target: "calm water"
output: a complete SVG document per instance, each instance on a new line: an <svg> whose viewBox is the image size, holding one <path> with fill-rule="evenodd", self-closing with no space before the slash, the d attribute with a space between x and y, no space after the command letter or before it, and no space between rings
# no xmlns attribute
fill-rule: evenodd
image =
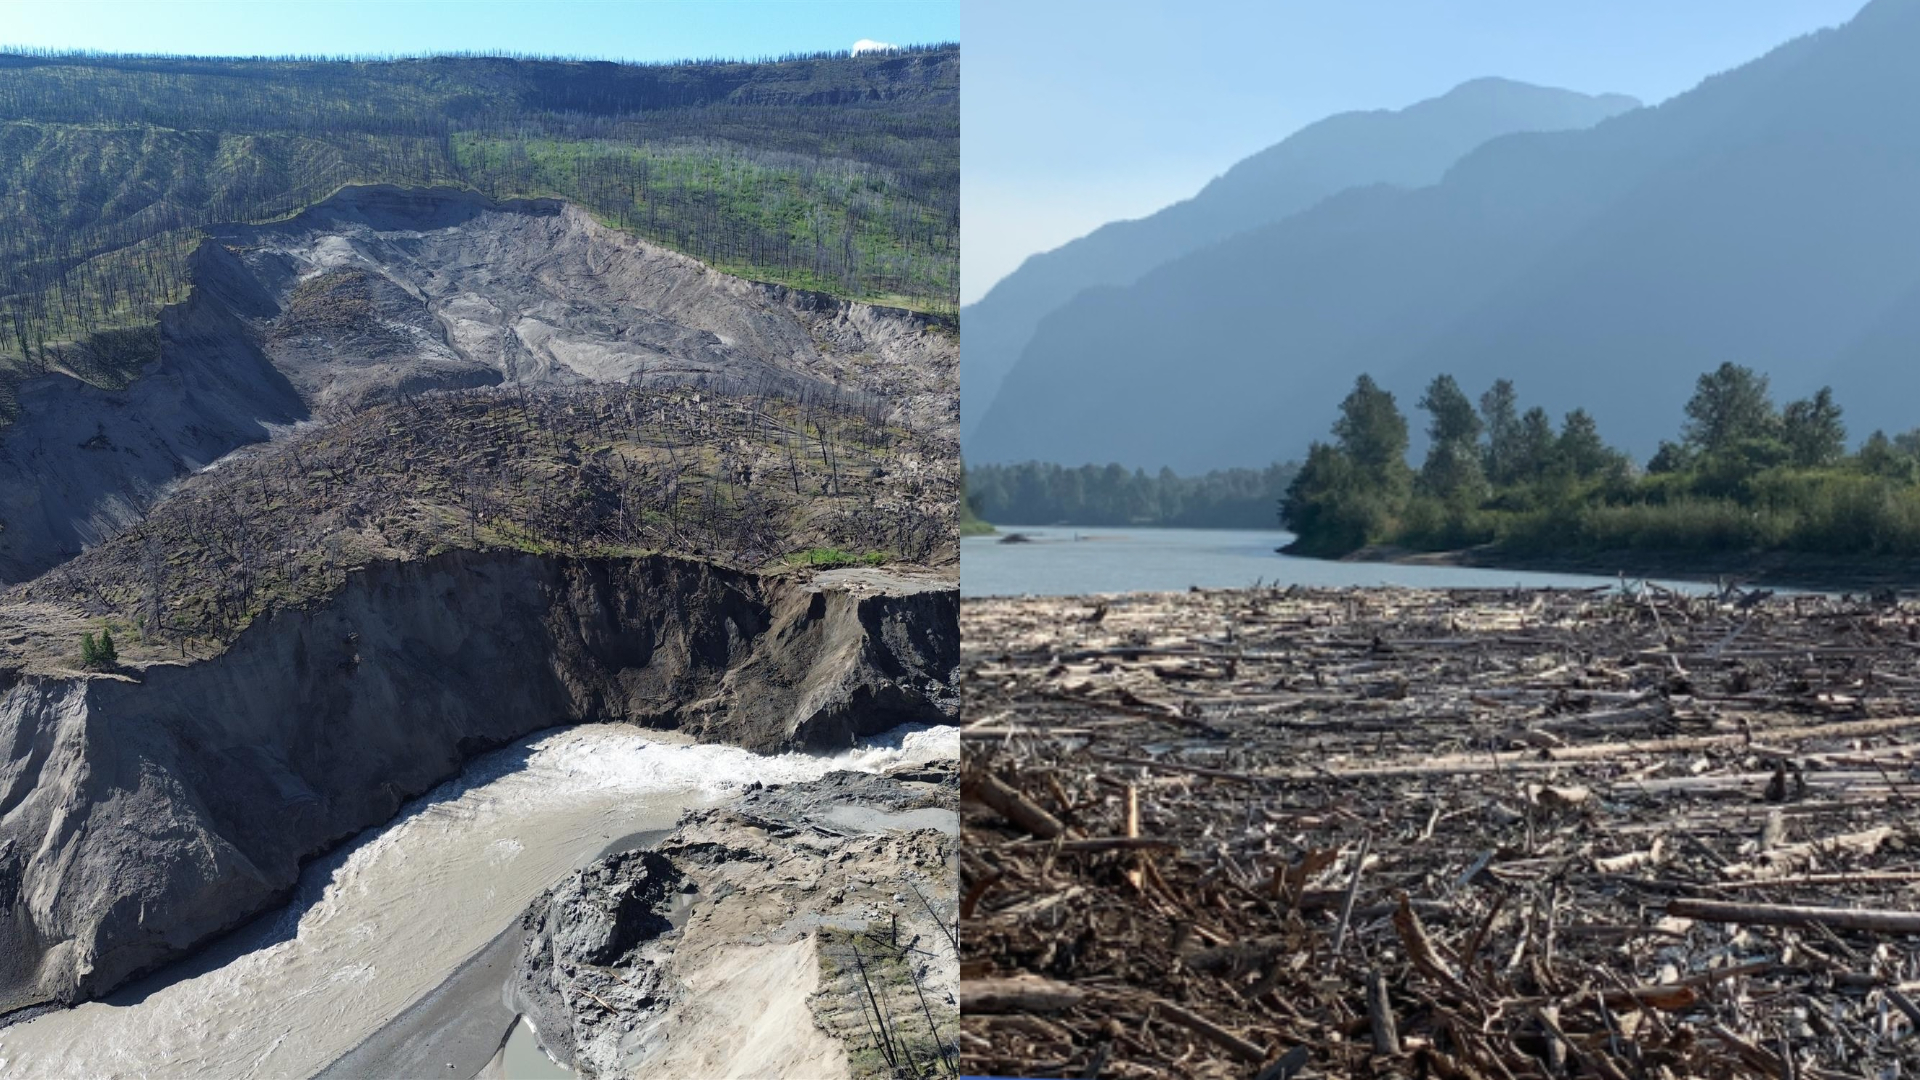
<svg viewBox="0 0 1920 1080"><path fill-rule="evenodd" d="M1055 595L1132 591L1177 591L1193 587L1244 587L1257 583L1312 586L1512 587L1616 585L1619 578L1506 570L1338 562L1283 556L1274 551L1293 538L1283 531L1001 526L1001 534L1018 531L1034 538L1033 544L1001 544L999 536L969 537L962 540L962 596ZM1695 583L1661 582L1671 587L1702 592L1711 587Z"/></svg>

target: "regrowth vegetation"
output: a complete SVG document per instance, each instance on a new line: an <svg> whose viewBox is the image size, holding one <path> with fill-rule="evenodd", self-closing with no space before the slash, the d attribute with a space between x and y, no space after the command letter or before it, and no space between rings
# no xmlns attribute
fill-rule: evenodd
<svg viewBox="0 0 1920 1080"><path fill-rule="evenodd" d="M1678 438L1664 443L1643 469L1605 443L1590 414L1576 408L1557 424L1538 406L1522 412L1515 386L1500 379L1474 403L1447 374L1434 379L1418 404L1428 417L1428 455L1417 470L1407 463L1408 423L1392 396L1363 374L1342 404L1331 442L1316 442L1286 495L1282 516L1299 537L1290 550L1318 556L1341 556L1378 543L1433 551L1485 544L1520 556L1612 551L1699 553L1794 552L1849 556L1920 556L1920 430L1891 437L1877 431L1849 454L1841 407L1827 388L1781 407L1774 402L1766 376L1729 362L1699 377Z"/></svg>
<svg viewBox="0 0 1920 1080"><path fill-rule="evenodd" d="M453 549L508 550L580 556L673 553L749 568L948 561L955 552L956 455L950 442L889 425L873 405L754 393L604 387L566 392L489 389L429 394L370 408L222 462L217 468L191 478L120 535L7 594L4 613L21 654L72 648L65 624L107 622L133 632L132 658L215 651L258 616L279 607L310 602L335 592L352 569L378 560L420 558Z"/></svg>
<svg viewBox="0 0 1920 1080"><path fill-rule="evenodd" d="M265 220L287 215L352 182L469 186L493 196L556 196L576 201L609 222L739 275L943 312L956 308L958 280L958 48L943 46L852 56L828 55L776 61L647 65L477 57L377 60L252 60L0 53L0 361L14 377L62 365L63 343L84 342L104 331L149 325L158 308L184 295L186 258L208 222ZM130 377L151 354L121 350L111 371L72 373L105 384Z"/></svg>

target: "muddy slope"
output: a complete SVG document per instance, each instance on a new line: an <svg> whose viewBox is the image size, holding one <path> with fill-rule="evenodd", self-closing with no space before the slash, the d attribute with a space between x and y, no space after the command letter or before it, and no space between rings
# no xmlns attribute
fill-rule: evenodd
<svg viewBox="0 0 1920 1080"><path fill-rule="evenodd" d="M471 192L351 186L294 218L268 225L216 227L192 260L192 296L161 315L158 356L126 390L104 390L56 373L23 386L24 417L0 432L0 581L25 580L102 538L150 504L164 485L282 427L333 410L430 390L496 385L563 386L610 382L776 387L871 400L900 423L953 436L958 430L958 340L952 326L918 314L738 279L606 227L575 207L553 200L494 202Z"/></svg>
<svg viewBox="0 0 1920 1080"><path fill-rule="evenodd" d="M96 996L272 904L293 884L301 861L392 814L478 752L555 723L623 719L759 749L847 746L854 738L908 722L951 722L958 706L950 688L958 659L957 598L948 581L768 578L673 558L561 559L506 553L456 552L415 562L372 565L323 606L283 611L252 626L219 659L187 665L154 665L130 677L25 677L0 700L0 1011Z"/></svg>

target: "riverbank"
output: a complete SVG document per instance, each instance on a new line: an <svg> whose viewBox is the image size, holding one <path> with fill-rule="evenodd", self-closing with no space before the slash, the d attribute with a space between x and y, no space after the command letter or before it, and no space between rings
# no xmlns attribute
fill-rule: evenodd
<svg viewBox="0 0 1920 1080"><path fill-rule="evenodd" d="M1631 1075L1647 1061L1687 1076L1785 1075L1816 1076L1879 1076L1910 1063L1920 964L1920 829L1906 809L1920 774L1920 606L1806 594L1759 599L1600 589L1267 588L962 602L962 688L972 717L963 748L963 1071L1011 1076L1498 1075Z"/></svg>
<svg viewBox="0 0 1920 1080"><path fill-rule="evenodd" d="M1546 573L1694 581L1709 584L1725 581L1747 585L1816 591L1869 593L1920 587L1920 559L1865 556L1839 556L1792 552L1703 553L1629 550L1557 553L1524 553L1504 551L1493 545L1425 553L1387 545L1374 545L1337 560L1354 563L1383 563L1406 566L1488 569Z"/></svg>

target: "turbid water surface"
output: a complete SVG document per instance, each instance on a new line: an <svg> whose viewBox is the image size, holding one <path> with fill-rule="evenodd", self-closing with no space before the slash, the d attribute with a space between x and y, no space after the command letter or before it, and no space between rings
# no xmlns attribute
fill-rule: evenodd
<svg viewBox="0 0 1920 1080"><path fill-rule="evenodd" d="M902 729L834 758L795 754L764 756L731 747L697 744L628 726L588 725L541 733L478 759L460 776L407 805L396 819L306 869L292 901L183 962L101 1000L0 1029L0 1075L97 1078L212 1076L232 1079L311 1076L379 1031L496 939L536 894L625 835L671 826L684 809L718 802L749 782L789 782L816 778L836 768L877 770L895 762L957 753L957 729ZM500 1030L472 1067L449 1070L448 1076L471 1076L499 1044Z"/></svg>

